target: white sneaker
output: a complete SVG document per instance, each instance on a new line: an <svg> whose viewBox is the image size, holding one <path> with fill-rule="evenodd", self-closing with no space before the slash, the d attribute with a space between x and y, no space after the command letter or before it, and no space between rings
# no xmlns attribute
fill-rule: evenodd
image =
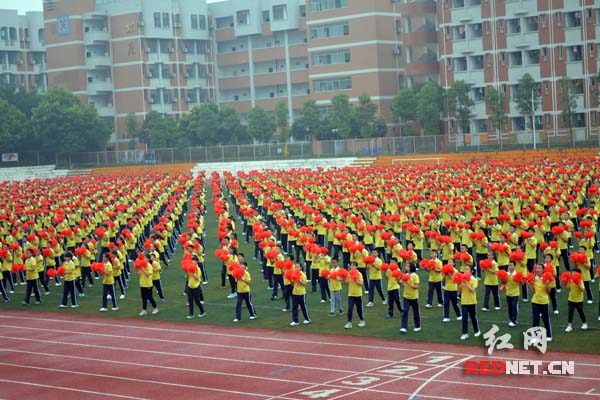
<svg viewBox="0 0 600 400"><path fill-rule="evenodd" d="M565 332L571 332L572 330L572 325L571 327L570 325L566 327Z"/></svg>
<svg viewBox="0 0 600 400"><path fill-rule="evenodd" d="M443 304L438 303L437 306L439 308L443 307Z"/></svg>
<svg viewBox="0 0 600 400"><path fill-rule="evenodd" d="M478 337L481 336L481 332L479 331L475 333L474 336L474 337Z"/></svg>
<svg viewBox="0 0 600 400"><path fill-rule="evenodd" d="M522 299L522 302L528 302L528 299Z"/></svg>
<svg viewBox="0 0 600 400"><path fill-rule="evenodd" d="M587 323L584 323L581 328L583 330L587 330L588 328L588 327Z"/></svg>
<svg viewBox="0 0 600 400"><path fill-rule="evenodd" d="M142 310L138 315L140 316L144 316L147 315L147 311L146 310Z"/></svg>
<svg viewBox="0 0 600 400"><path fill-rule="evenodd" d="M286 308L283 308L282 310L283 312L287 312L290 311Z"/></svg>
<svg viewBox="0 0 600 400"><path fill-rule="evenodd" d="M494 307L494 310L501 310L501 307Z"/></svg>
<svg viewBox="0 0 600 400"><path fill-rule="evenodd" d="M108 309L103 307L98 310L101 312L106 312L107 310Z"/></svg>
<svg viewBox="0 0 600 400"><path fill-rule="evenodd" d="M552 337L548 337L546 340L547 342L551 342L552 341Z"/></svg>
<svg viewBox="0 0 600 400"><path fill-rule="evenodd" d="M67 308L67 306L62 304L61 305L60 303L59 308Z"/></svg>
<svg viewBox="0 0 600 400"><path fill-rule="evenodd" d="M194 318L194 316L193 315L189 315L185 318L190 319Z"/></svg>
<svg viewBox="0 0 600 400"><path fill-rule="evenodd" d="M373 302L369 302L365 305L368 307L373 307L374 306Z"/></svg>
<svg viewBox="0 0 600 400"><path fill-rule="evenodd" d="M119 307L112 307L111 310L116 311L120 310L119 309Z"/></svg>
<svg viewBox="0 0 600 400"><path fill-rule="evenodd" d="M303 324L310 324L311 322L311 320L305 320L304 319Z"/></svg>
<svg viewBox="0 0 600 400"><path fill-rule="evenodd" d="M516 325L516 323L515 325L512 321L508 323L508 326L511 327L515 327Z"/></svg>
<svg viewBox="0 0 600 400"><path fill-rule="evenodd" d="M112 299L112 297L109 293L109 295L107 295L107 299L110 300Z"/></svg>
<svg viewBox="0 0 600 400"><path fill-rule="evenodd" d="M431 304L427 304L426 303L425 308L432 308L432 305Z"/></svg>
<svg viewBox="0 0 600 400"><path fill-rule="evenodd" d="M587 304L592 304L593 302L593 300L589 299L591 300L587 300Z"/></svg>
<svg viewBox="0 0 600 400"><path fill-rule="evenodd" d="M71 305L71 308L76 308L80 306L77 304L75 305Z"/></svg>
<svg viewBox="0 0 600 400"><path fill-rule="evenodd" d="M465 340L469 338L469 335L468 334L465 334L461 335L460 339L463 340Z"/></svg>
<svg viewBox="0 0 600 400"><path fill-rule="evenodd" d="M360 327L364 327L366 326L366 322L364 320L360 320L362 321L359 321L358 326Z"/></svg>
<svg viewBox="0 0 600 400"><path fill-rule="evenodd" d="M236 318L232 321L235 322L239 322L239 319Z"/></svg>
<svg viewBox="0 0 600 400"><path fill-rule="evenodd" d="M251 316L250 315L249 319L252 320L256 319L258 317L255 315Z"/></svg>
<svg viewBox="0 0 600 400"><path fill-rule="evenodd" d="M234 293L230 293L227 297L229 299L231 299L236 297L238 296Z"/></svg>
<svg viewBox="0 0 600 400"><path fill-rule="evenodd" d="M416 327L412 330L415 332L419 332L421 329L421 327Z"/></svg>
<svg viewBox="0 0 600 400"><path fill-rule="evenodd" d="M462 314L460 317L459 315L456 319L457 321L461 321L462 319Z"/></svg>
<svg viewBox="0 0 600 400"><path fill-rule="evenodd" d="M125 295L124 294L120 295L119 299L120 298L121 299L125 299Z"/></svg>
<svg viewBox="0 0 600 400"><path fill-rule="evenodd" d="M400 331L402 333L407 333L407 329L403 328L401 328Z"/></svg>
<svg viewBox="0 0 600 400"><path fill-rule="evenodd" d="M198 313L198 317L202 317L201 318L205 316L207 314L204 312L199 314Z"/></svg>
<svg viewBox="0 0 600 400"><path fill-rule="evenodd" d="M297 322L293 322L293 321L288 325L292 326L296 326L300 324Z"/></svg>
<svg viewBox="0 0 600 400"><path fill-rule="evenodd" d="M562 289L557 289L557 293L561 293L562 291Z"/></svg>
<svg viewBox="0 0 600 400"><path fill-rule="evenodd" d="M154 308L152 311L152 314L156 314L160 311L159 310L158 308Z"/></svg>
<svg viewBox="0 0 600 400"><path fill-rule="evenodd" d="M560 314L559 313L559 310L557 309L556 311L555 309L553 313L556 315Z"/></svg>
<svg viewBox="0 0 600 400"><path fill-rule="evenodd" d="M55 286L61 286L61 284L62 283L59 282L55 283Z"/></svg>
<svg viewBox="0 0 600 400"><path fill-rule="evenodd" d="M450 320L449 318L448 318L443 318L442 322L446 323L451 321Z"/></svg>
<svg viewBox="0 0 600 400"><path fill-rule="evenodd" d="M489 312L489 309L485 307L484 308L483 306L482 311L487 312Z"/></svg>
<svg viewBox="0 0 600 400"><path fill-rule="evenodd" d="M352 328L352 324L353 323L349 322L343 326L345 327L343 328L347 329L351 329Z"/></svg>
<svg viewBox="0 0 600 400"><path fill-rule="evenodd" d="M386 299L382 301L382 304L385 305L387 304L387 299Z"/></svg>
<svg viewBox="0 0 600 400"><path fill-rule="evenodd" d="M322 299L320 301L321 303L325 303L327 301Z"/></svg>

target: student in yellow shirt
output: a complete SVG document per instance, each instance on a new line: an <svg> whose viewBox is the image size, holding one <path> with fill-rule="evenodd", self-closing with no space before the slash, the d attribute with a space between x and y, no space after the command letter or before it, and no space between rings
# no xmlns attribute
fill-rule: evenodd
<svg viewBox="0 0 600 400"><path fill-rule="evenodd" d="M64 279L63 296L62 301L59 307L62 308L66 308L67 306L69 295L71 298L71 307L74 308L78 307L78 306L75 294L75 285L74 285L76 277L75 274L75 265L73 261L73 255L71 252L67 252L63 255L65 260L62 266L64 267Z"/></svg>
<svg viewBox="0 0 600 400"><path fill-rule="evenodd" d="M114 287L115 280L113 274L113 268L112 264L110 260L110 252L105 252L102 256L102 262L104 265L104 269L102 272L103 285L102 304L100 311L105 313L107 310L107 304L108 296L110 296L113 305L112 310L116 311L119 310L116 298Z"/></svg>
<svg viewBox="0 0 600 400"><path fill-rule="evenodd" d="M430 260L435 263L435 268L429 269L428 289L427 302L425 306L427 309L432 307L434 291L436 292L437 296L437 307L443 307L442 290L442 273L441 275L442 261L438 257L438 250L430 250Z"/></svg>
<svg viewBox="0 0 600 400"><path fill-rule="evenodd" d="M359 321L358 326L363 327L366 325L364 320L362 302L362 294L363 292L362 287L364 283L362 274L359 271L357 277L354 279L348 276L345 281L348 286L348 305L347 322L344 328L347 329L352 329L352 320L354 308L356 306ZM357 263L353 261L350 264L350 271L358 271Z"/></svg>
<svg viewBox="0 0 600 400"><path fill-rule="evenodd" d="M341 293L342 291L342 279L336 275L340 268L338 264L339 260L336 258L331 259L331 265L330 274L328 278L329 282L330 298L331 299L330 306L330 311L329 316L336 316L336 309L339 309L339 314L343 314L343 309Z"/></svg>
<svg viewBox="0 0 600 400"><path fill-rule="evenodd" d="M394 307L397 308L399 313L402 314L403 310L402 306L400 302L400 279L393 277L391 268L385 272L388 284L387 288L388 294L388 309L387 318L393 318ZM394 265L396 265L394 261Z"/></svg>
<svg viewBox="0 0 600 400"><path fill-rule="evenodd" d="M235 311L235 318L232 322L239 322L241 319L241 315L242 303L245 302L250 315L249 319L254 320L257 316L251 300L250 288L251 278L249 271L247 271L247 264L244 260L239 263L241 268L244 268L245 272L241 278L236 279L237 291L237 301Z"/></svg>
<svg viewBox="0 0 600 400"><path fill-rule="evenodd" d="M484 284L485 288L484 299L484 305L482 311L489 312L489 305L490 291L493 296L495 308L495 310L500 310L500 300L498 290L498 284L499 284L497 275L498 271L498 266L494 258L494 252L489 252L487 256L488 263L491 263L491 267L484 269Z"/></svg>
<svg viewBox="0 0 600 400"><path fill-rule="evenodd" d="M166 299L163 293L161 277L161 273L162 269L160 262L154 251L150 255L150 263L152 267L152 282L157 291L159 298L161 302L165 302Z"/></svg>
<svg viewBox="0 0 600 400"><path fill-rule="evenodd" d="M303 314L304 318L303 324L309 324L311 321L305 302L306 292L307 277L302 271L302 267L300 263L296 262L294 267L296 271L300 271L300 278L294 281L293 280L292 302L292 321L289 326L295 326L299 325L298 318L298 308L300 308Z"/></svg>
<svg viewBox="0 0 600 400"><path fill-rule="evenodd" d="M400 332L405 334L407 331L409 312L410 308L413 308L415 329L414 327L413 331L417 332L421 330L421 324L418 300L419 292L419 277L416 273L416 264L412 263L408 263L406 267L406 273L410 277L408 281L402 280L402 284L404 285L404 291L403 295L404 299L403 310L404 308Z"/></svg>
<svg viewBox="0 0 600 400"><path fill-rule="evenodd" d="M521 282L517 282L513 279L516 273L516 266L515 262L511 260L508 265L507 280L504 286L506 293L506 297L508 312L509 321L508 325L511 327L515 327L517 325L518 313L518 301L521 289Z"/></svg>
<svg viewBox="0 0 600 400"><path fill-rule="evenodd" d="M36 300L36 304L41 304L41 297L38 285L39 274L37 270L38 267L36 259L33 253L33 250L28 248L25 253L26 255L25 267L26 283L27 284L25 298L23 304L29 305L29 303L32 291L33 291Z"/></svg>
<svg viewBox="0 0 600 400"><path fill-rule="evenodd" d="M293 287L292 282L288 279L287 279L285 275L285 271L284 270L283 288L282 290L283 294L283 298L285 306L282 310L283 312L287 312L291 310L291 298ZM284 257L284 263L292 262L293 264L294 259L294 255L289 254Z"/></svg>
<svg viewBox="0 0 600 400"><path fill-rule="evenodd" d="M469 281L460 282L459 289L461 294L462 322L462 333L461 340L465 340L469 338L468 329L468 320L471 319L475 337L479 337L481 334L476 314L477 299L476 292L478 281L475 277L471 276ZM466 265L464 274L471 274L471 267Z"/></svg>
<svg viewBox="0 0 600 400"><path fill-rule="evenodd" d="M455 262L452 258L448 260L447 265L451 266L455 271L452 273L443 274L443 278L444 284L443 288L444 292L443 297L443 318L442 322L450 322L449 313L449 307L451 303L452 305L458 320L462 319L461 311L458 305L458 285L453 281L453 277L457 272L455 268Z"/></svg>
<svg viewBox="0 0 600 400"><path fill-rule="evenodd" d="M534 272L535 276L535 281L532 283L528 283L529 288L533 294L532 299L532 311L533 315L532 322L532 327L539 327L540 323L540 315L541 315L547 334L546 332L547 341L552 341L552 333L549 316L549 311L548 307L549 303L550 282L545 282L542 280L543 270L544 269L543 265L538 263L535 266Z"/></svg>
<svg viewBox="0 0 600 400"><path fill-rule="evenodd" d="M153 307L152 314L155 314L159 312L157 305L153 297L152 290L153 284L152 280L153 270L151 263L147 263L145 267L140 269L136 270L139 277L139 282L141 295L142 305L142 311L138 314L141 316L147 315L147 305L149 301Z"/></svg>
<svg viewBox="0 0 600 400"><path fill-rule="evenodd" d="M581 330L585 330L589 328L586 322L586 317L584 313L583 306L583 293L585 289L584 287L583 280L580 280L577 284L571 279L565 287L569 292L568 303L568 324L564 332L571 332L572 330L573 314L576 309L582 322ZM576 273L581 273L581 271L576 267L573 272Z"/></svg>
<svg viewBox="0 0 600 400"><path fill-rule="evenodd" d="M198 266L198 259L196 256L192 256L192 263L195 268L191 271L186 271L187 279L187 295L189 311L188 316L185 318L190 319L194 317L194 303L196 304L200 312L198 316L203 318L205 315L205 311L201 299L201 295L202 289L200 285L202 280L202 275L201 270ZM156 259L155 255L154 257L155 261Z"/></svg>
<svg viewBox="0 0 600 400"><path fill-rule="evenodd" d="M368 269L369 273L369 293L367 307L371 307L375 304L373 302L376 288L380 296L384 305L387 303L385 296L382 289L382 275L380 267L383 262L379 257L378 251L375 247L372 251L371 249L370 257L374 258L374 262L366 265Z"/></svg>

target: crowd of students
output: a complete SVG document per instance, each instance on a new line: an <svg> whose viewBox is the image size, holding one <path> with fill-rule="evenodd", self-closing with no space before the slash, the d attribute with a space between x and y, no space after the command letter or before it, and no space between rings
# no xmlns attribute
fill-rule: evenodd
<svg viewBox="0 0 600 400"><path fill-rule="evenodd" d="M231 264L237 262L238 246L235 221L241 221L241 238L254 243L254 258L261 264L262 277L276 301L280 289L285 303L284 311L289 311L289 287L298 298L292 297L292 326L298 325L297 308L305 313L305 324L311 321L306 308L307 289L319 296L321 302L330 302L330 316L344 312L340 293L344 284L348 287L346 328L352 328L353 309L357 311L361 326L365 326L362 294L369 294L365 307L374 306L377 295L388 307L387 316L392 318L396 309L402 315L400 331L406 334L411 310L414 318L414 331L421 330L419 287L427 284L425 308L440 307L442 323L450 322L450 305L462 326L462 340L469 337L468 324L471 319L474 337L480 336L477 312L501 312L504 303L508 327L517 326L519 318L519 298L524 302L531 301L531 313L534 327L544 322L548 338L552 340L550 313L559 314L557 297L568 291L568 332L572 331L574 310L578 312L584 330L588 328L586 313L594 313L587 306L594 302L591 284L597 276L595 270L596 237L599 206L597 181L600 176L596 159L581 161L546 161L527 165L507 162L488 163L480 162L441 167L407 167L392 169L371 168L318 171L269 171L219 175L213 175L214 210L219 220L223 275L230 278L231 298L236 297L235 279L229 272ZM428 271L427 283L420 282L419 268ZM304 272L292 280L295 268ZM483 305L477 296L483 292ZM387 294L383 289L387 280Z"/></svg>

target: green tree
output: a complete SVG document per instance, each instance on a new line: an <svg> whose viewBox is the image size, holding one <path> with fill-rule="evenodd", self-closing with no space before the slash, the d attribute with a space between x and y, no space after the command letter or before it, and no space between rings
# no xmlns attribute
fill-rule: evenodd
<svg viewBox="0 0 600 400"><path fill-rule="evenodd" d="M463 133L469 132L470 122L473 115L471 108L474 106L474 102L469 95L471 89L473 85L461 80L453 82L448 91L448 96L450 111L454 113L457 122Z"/></svg>
<svg viewBox="0 0 600 400"><path fill-rule="evenodd" d="M417 115L417 102L415 92L412 88L402 88L394 98L391 107L392 113L395 119L400 121L402 134L406 136L410 136L415 132L410 122L416 121Z"/></svg>
<svg viewBox="0 0 600 400"><path fill-rule="evenodd" d="M270 141L275 132L275 122L272 116L267 113L262 107L258 106L252 108L248 116L248 133L254 140L260 143L265 143Z"/></svg>
<svg viewBox="0 0 600 400"><path fill-rule="evenodd" d="M288 106L284 101L280 101L276 103L274 114L275 118L275 124L279 131L279 142L288 142L289 133L288 112Z"/></svg>
<svg viewBox="0 0 600 400"><path fill-rule="evenodd" d="M377 113L378 109L377 105L372 102L370 97L365 92L359 96L359 103L353 107L353 119L357 128L358 137L359 136L363 138L368 138L377 136L377 128L375 124L377 117Z"/></svg>
<svg viewBox="0 0 600 400"><path fill-rule="evenodd" d="M338 138L346 139L350 136L352 129L352 122L353 118L352 107L349 101L349 97L344 94L340 94L333 97L331 101L331 111L329 117L329 124L332 130Z"/></svg>
<svg viewBox="0 0 600 400"><path fill-rule="evenodd" d="M224 137L220 137L219 124L219 110L216 104L212 103L204 103L192 108L189 113L183 115L179 122L179 131L182 136L182 140L185 138L192 146L212 146L228 142L230 138Z"/></svg>
<svg viewBox="0 0 600 400"><path fill-rule="evenodd" d="M538 85L530 74L526 73L519 79L514 96L515 103L520 114L526 117L527 127L532 128L531 122L536 110L538 109L540 94Z"/></svg>
<svg viewBox="0 0 600 400"><path fill-rule="evenodd" d="M501 131L505 129L508 122L506 112L506 94L501 92L494 88L489 88L485 95L485 102L487 106L491 111L491 115L489 117L491 125L496 129Z"/></svg>
<svg viewBox="0 0 600 400"><path fill-rule="evenodd" d="M423 85L416 95L416 114L425 135L439 135L441 104L441 92L439 86L433 83L429 82Z"/></svg>
<svg viewBox="0 0 600 400"><path fill-rule="evenodd" d="M224 106L219 112L219 136L222 140L222 144L244 144L251 143L252 139L248 134L247 130L241 123L241 118L236 109L230 106Z"/></svg>
<svg viewBox="0 0 600 400"><path fill-rule="evenodd" d="M148 144L149 139L146 135L144 131L137 120L134 113L129 113L126 118L126 130L129 138L135 138L139 139L142 143Z"/></svg>
<svg viewBox="0 0 600 400"><path fill-rule="evenodd" d="M322 114L320 109L317 105L315 101L310 100L305 102L301 111L300 116L301 120L301 124L304 129L304 134L301 136L305 138L316 137L324 128ZM299 134L297 127L294 130L295 134ZM297 139L301 139L299 137L293 136Z"/></svg>
<svg viewBox="0 0 600 400"><path fill-rule="evenodd" d="M0 119L0 150L7 152L19 151L22 143L25 137L27 122L25 115L16 107L5 100L0 99L0 115L3 115Z"/></svg>
<svg viewBox="0 0 600 400"><path fill-rule="evenodd" d="M9 85L7 86L0 86L0 99L6 100L7 102L15 107L24 114L27 119L31 118L32 110L42 101L42 95L35 91L28 92L17 86Z"/></svg>
<svg viewBox="0 0 600 400"><path fill-rule="evenodd" d="M573 133L573 128L576 121L576 108L577 110L576 94L574 88L573 81L567 76L561 78L560 84L561 86L560 100L562 105L561 120L564 127L568 128L569 134L573 141L573 145L575 142L575 137Z"/></svg>
<svg viewBox="0 0 600 400"><path fill-rule="evenodd" d="M103 149L110 137L112 128L101 119L93 106L82 106L77 97L63 89L58 88L49 90L42 98L41 102L32 110L31 127L31 133L28 137L28 141L33 148L57 152L69 152L94 151Z"/></svg>
<svg viewBox="0 0 600 400"><path fill-rule="evenodd" d="M384 137L387 133L388 128L385 119L380 115L375 118L375 119L373 123L374 133L374 137Z"/></svg>
<svg viewBox="0 0 600 400"><path fill-rule="evenodd" d="M179 135L176 129L176 124L173 118L164 116L156 111L152 111L147 114L143 124L142 129L149 138L148 147L152 149L177 147L178 143Z"/></svg>

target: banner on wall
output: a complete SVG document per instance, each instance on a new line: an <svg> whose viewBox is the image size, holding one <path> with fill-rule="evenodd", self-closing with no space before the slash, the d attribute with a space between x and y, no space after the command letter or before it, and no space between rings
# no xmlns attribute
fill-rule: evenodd
<svg viewBox="0 0 600 400"><path fill-rule="evenodd" d="M17 162L18 160L18 153L2 153L2 162Z"/></svg>
<svg viewBox="0 0 600 400"><path fill-rule="evenodd" d="M56 29L57 35L70 35L71 33L71 28L70 17L68 16L58 16L56 19Z"/></svg>

